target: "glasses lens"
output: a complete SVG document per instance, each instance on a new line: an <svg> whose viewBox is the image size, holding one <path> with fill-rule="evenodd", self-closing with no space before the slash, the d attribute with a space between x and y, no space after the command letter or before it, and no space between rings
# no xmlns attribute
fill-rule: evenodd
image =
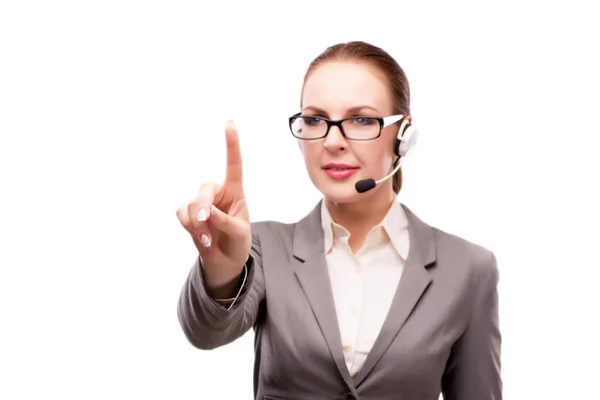
<svg viewBox="0 0 600 400"><path fill-rule="evenodd" d="M380 125L378 120L374 118L368 117L355 117L357 118L346 119L342 124L344 131L349 139L364 140L372 139L378 136L380 132Z"/></svg>
<svg viewBox="0 0 600 400"><path fill-rule="evenodd" d="M327 123L320 118L312 117L298 117L294 119L291 125L291 129L294 136L304 139L312 139L319 138L324 136L327 130Z"/></svg>

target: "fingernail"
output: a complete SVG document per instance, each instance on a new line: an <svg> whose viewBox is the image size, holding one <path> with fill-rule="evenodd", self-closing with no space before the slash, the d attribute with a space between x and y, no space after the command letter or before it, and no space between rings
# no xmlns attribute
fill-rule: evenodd
<svg viewBox="0 0 600 400"><path fill-rule="evenodd" d="M197 218L198 222L201 222L206 221L207 215L206 210L204 209L200 209L198 212Z"/></svg>
<svg viewBox="0 0 600 400"><path fill-rule="evenodd" d="M203 246L209 248L211 244L210 240L206 234L202 234L201 239L201 243Z"/></svg>

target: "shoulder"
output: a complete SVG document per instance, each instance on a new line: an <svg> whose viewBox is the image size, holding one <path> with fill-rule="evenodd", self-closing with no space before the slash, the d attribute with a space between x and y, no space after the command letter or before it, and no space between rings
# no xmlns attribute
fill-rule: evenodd
<svg viewBox="0 0 600 400"><path fill-rule="evenodd" d="M251 229L253 237L262 238L267 238L269 239L283 236L287 236L292 235L295 223L287 223L278 221L270 220L262 220L260 221L256 221L251 223Z"/></svg>
<svg viewBox="0 0 600 400"><path fill-rule="evenodd" d="M271 220L262 220L251 223L251 229L253 245L262 252L269 248L282 249L291 249L293 246L293 236L295 223L288 223Z"/></svg>
<svg viewBox="0 0 600 400"><path fill-rule="evenodd" d="M454 274L459 274L469 278L473 285L478 286L493 284L498 281L498 269L496 256L493 250L481 244L436 227L431 227L435 238L436 256L438 263L445 268L451 269Z"/></svg>
<svg viewBox="0 0 600 400"><path fill-rule="evenodd" d="M436 242L436 248L438 255L445 256L452 254L465 261L469 261L478 265L478 268L491 268L490 263L495 256L493 251L489 248L481 244L458 235L433 226L432 228Z"/></svg>
<svg viewBox="0 0 600 400"><path fill-rule="evenodd" d="M311 210L300 219L294 222L285 222L273 220L260 220L251 223L251 228L253 239L265 243L272 243L279 246L292 247L294 238L299 241L308 241L313 242L322 238L322 233L320 221L320 206L321 202L318 202Z"/></svg>
<svg viewBox="0 0 600 400"><path fill-rule="evenodd" d="M494 274L497 270L495 254L492 250L479 243L465 238L424 221L407 206L403 205L411 234L411 247L415 246L426 254L426 260L435 259L436 270L448 277L458 278L464 274L475 276ZM417 243L412 243L413 239Z"/></svg>

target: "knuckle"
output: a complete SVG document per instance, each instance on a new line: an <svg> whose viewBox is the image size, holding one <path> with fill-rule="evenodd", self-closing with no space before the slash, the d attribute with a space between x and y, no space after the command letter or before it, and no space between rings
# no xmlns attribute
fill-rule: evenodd
<svg viewBox="0 0 600 400"><path fill-rule="evenodd" d="M205 183L201 185L201 186L198 192L194 198L192 203L199 207L206 207L212 205L213 201L218 190L218 186L213 183Z"/></svg>
<svg viewBox="0 0 600 400"><path fill-rule="evenodd" d="M199 194L204 193L211 193L216 191L218 187L218 185L214 182L205 182L200 185L199 190L198 189Z"/></svg>
<svg viewBox="0 0 600 400"><path fill-rule="evenodd" d="M180 223L185 230L191 233L193 229L193 226L189 218L181 218L179 219Z"/></svg>
<svg viewBox="0 0 600 400"><path fill-rule="evenodd" d="M189 205L188 213L191 225L196 229L199 227L202 221L198 221L198 213L200 209L196 204L193 203Z"/></svg>
<svg viewBox="0 0 600 400"><path fill-rule="evenodd" d="M187 228L190 224L190 220L188 212L182 207L181 207L176 211L176 215L181 225Z"/></svg>
<svg viewBox="0 0 600 400"><path fill-rule="evenodd" d="M187 220L182 222L182 225L186 231L191 232L193 229L193 225L192 227L191 221Z"/></svg>
<svg viewBox="0 0 600 400"><path fill-rule="evenodd" d="M195 227L190 232L194 238L196 240L201 241L203 235L207 234L206 233L203 229Z"/></svg>

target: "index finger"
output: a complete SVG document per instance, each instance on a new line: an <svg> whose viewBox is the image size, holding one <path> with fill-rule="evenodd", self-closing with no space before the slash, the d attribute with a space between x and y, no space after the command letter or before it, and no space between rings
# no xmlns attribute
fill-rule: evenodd
<svg viewBox="0 0 600 400"><path fill-rule="evenodd" d="M240 145L237 130L232 121L228 121L226 125L227 160L226 180L229 184L242 185L243 178L242 167L242 161Z"/></svg>

